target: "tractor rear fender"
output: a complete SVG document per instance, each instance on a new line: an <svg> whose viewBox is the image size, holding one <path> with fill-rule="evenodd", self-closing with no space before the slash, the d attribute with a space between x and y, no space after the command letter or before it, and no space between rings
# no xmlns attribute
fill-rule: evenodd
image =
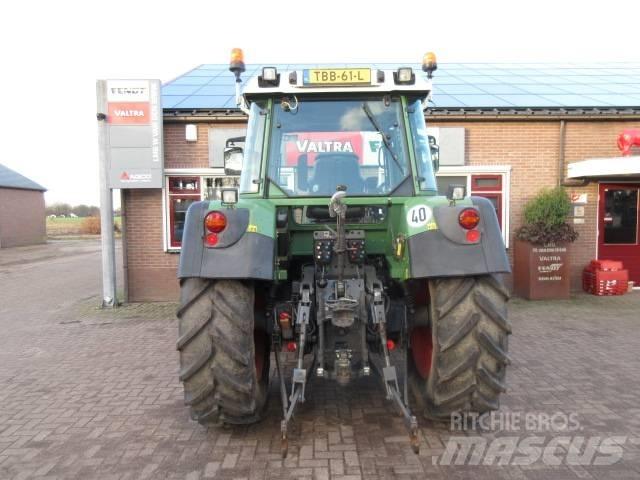
<svg viewBox="0 0 640 480"><path fill-rule="evenodd" d="M466 231L459 225L458 217L461 210L469 205L454 206L442 205L433 207L433 216L437 227L410 236L408 240L410 258L411 278L423 278L478 275L493 273L510 273L510 267L494 207L489 200L481 197L471 197L472 204L479 211L480 221L478 228L480 232L480 241L476 243L466 242Z"/></svg>
<svg viewBox="0 0 640 480"><path fill-rule="evenodd" d="M215 279L245 279L272 280L274 271L274 253L275 211L269 212L271 206L254 203L246 203L241 200L236 208L223 207L220 202L210 201L195 202L188 209L183 233L178 273L178 278L197 277ZM215 210L225 215L227 222L226 227L218 235L218 242L213 248L205 245L206 230L204 224L205 215Z"/></svg>

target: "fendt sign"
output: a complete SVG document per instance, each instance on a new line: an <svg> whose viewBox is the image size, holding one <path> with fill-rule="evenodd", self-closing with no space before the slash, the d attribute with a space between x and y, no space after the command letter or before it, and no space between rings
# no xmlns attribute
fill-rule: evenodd
<svg viewBox="0 0 640 480"><path fill-rule="evenodd" d="M108 178L109 188L162 188L163 150L162 127L161 86L159 80L100 80L98 84L98 109L105 113L108 132L107 141L109 172Z"/></svg>

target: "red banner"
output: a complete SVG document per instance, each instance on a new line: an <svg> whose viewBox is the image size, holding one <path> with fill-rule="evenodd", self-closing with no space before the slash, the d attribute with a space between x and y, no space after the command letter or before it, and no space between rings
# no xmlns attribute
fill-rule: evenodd
<svg viewBox="0 0 640 480"><path fill-rule="evenodd" d="M149 102L108 102L108 122L111 124L151 124Z"/></svg>

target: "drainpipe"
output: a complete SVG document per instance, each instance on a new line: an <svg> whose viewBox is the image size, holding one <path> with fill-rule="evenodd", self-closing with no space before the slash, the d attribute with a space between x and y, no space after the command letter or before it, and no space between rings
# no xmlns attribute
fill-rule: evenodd
<svg viewBox="0 0 640 480"><path fill-rule="evenodd" d="M586 186L590 181L589 179L577 180L565 180L564 174L565 166L565 155L566 133L566 121L563 119L560 120L559 137L559 151L558 166L559 170L558 179L558 185L565 187L579 187Z"/></svg>

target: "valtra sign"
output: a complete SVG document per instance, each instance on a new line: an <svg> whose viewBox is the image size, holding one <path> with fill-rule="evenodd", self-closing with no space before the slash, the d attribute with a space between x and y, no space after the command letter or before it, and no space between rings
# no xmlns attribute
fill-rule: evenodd
<svg viewBox="0 0 640 480"><path fill-rule="evenodd" d="M108 106L108 121L112 124L150 124L150 118L149 103L127 103L123 102L113 103L110 102Z"/></svg>
<svg viewBox="0 0 640 480"><path fill-rule="evenodd" d="M162 113L160 93L161 86L159 80L100 80L98 84L98 109L106 115L109 171L109 188L162 188L163 155L162 120Z"/></svg>

